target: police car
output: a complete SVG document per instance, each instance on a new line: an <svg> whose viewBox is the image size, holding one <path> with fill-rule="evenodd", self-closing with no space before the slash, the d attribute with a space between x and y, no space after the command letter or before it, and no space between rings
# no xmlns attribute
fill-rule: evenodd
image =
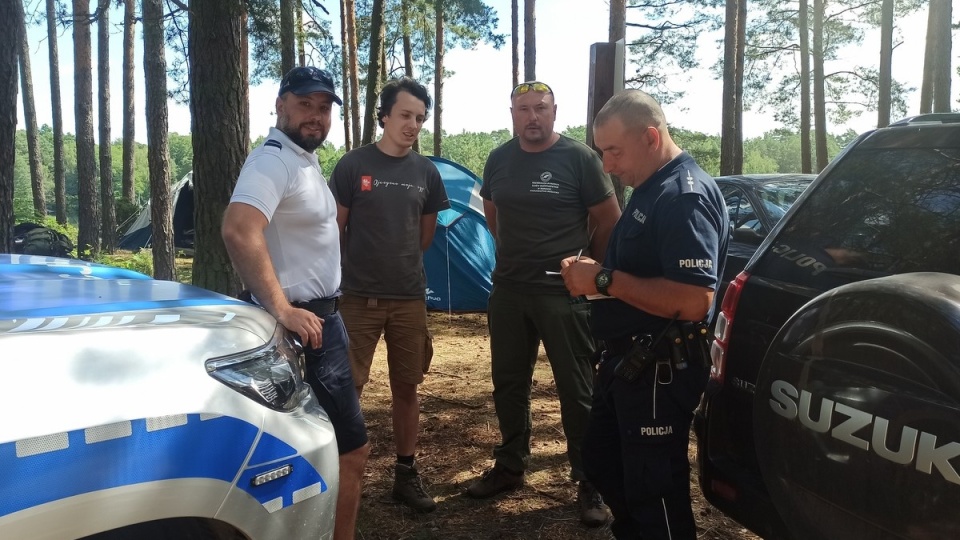
<svg viewBox="0 0 960 540"><path fill-rule="evenodd" d="M303 357L291 335L263 310L231 298L183 284L156 280L132 271L63 258L0 254L0 368L5 374L0 403L0 539L133 538L328 538L332 536L338 476L338 454L332 425L302 377Z"/></svg>

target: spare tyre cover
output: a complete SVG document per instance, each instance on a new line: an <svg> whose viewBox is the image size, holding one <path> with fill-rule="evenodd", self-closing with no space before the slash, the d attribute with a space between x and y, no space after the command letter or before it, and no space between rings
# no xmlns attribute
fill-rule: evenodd
<svg viewBox="0 0 960 540"><path fill-rule="evenodd" d="M754 406L755 441L761 472L776 507L795 539L885 538L960 538L960 317L960 276L932 273L912 273L849 284L820 295L796 312L779 331L767 353L758 376Z"/></svg>

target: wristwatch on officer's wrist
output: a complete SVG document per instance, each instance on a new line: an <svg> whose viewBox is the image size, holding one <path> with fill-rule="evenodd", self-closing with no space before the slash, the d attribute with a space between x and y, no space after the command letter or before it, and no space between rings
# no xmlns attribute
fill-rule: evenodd
<svg viewBox="0 0 960 540"><path fill-rule="evenodd" d="M612 282L612 270L606 268L602 268L595 276L594 280L597 291L605 296L609 296L608 289Z"/></svg>

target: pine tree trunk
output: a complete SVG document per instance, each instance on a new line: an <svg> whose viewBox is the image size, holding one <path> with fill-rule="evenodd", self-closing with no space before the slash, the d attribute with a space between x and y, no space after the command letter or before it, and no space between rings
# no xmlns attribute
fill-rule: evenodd
<svg viewBox="0 0 960 540"><path fill-rule="evenodd" d="M951 33L952 11L951 0L931 0L931 5L936 4L938 11L936 20L934 56L935 55L933 74L933 99L932 108L933 112L951 112L951 50L952 40Z"/></svg>
<svg viewBox="0 0 960 540"><path fill-rule="evenodd" d="M373 0L370 36L370 50L364 113L363 126L362 145L370 144L374 140L376 129L376 109L380 84L380 74L382 69L381 60L384 43L385 32L384 25L384 6L385 0Z"/></svg>
<svg viewBox="0 0 960 540"><path fill-rule="evenodd" d="M525 81L532 81L536 79L536 19L535 15L536 9L536 0L524 0L524 73Z"/></svg>
<svg viewBox="0 0 960 540"><path fill-rule="evenodd" d="M0 2L0 252L11 253L13 245L14 212L13 208L14 192L14 162L15 158L17 117L18 71L17 51L19 36L16 10L13 2Z"/></svg>
<svg viewBox="0 0 960 540"><path fill-rule="evenodd" d="M109 33L109 22L110 0L100 0L98 10L98 78L99 100L99 167L102 216L102 249L107 253L114 253L116 249L116 211L114 201L112 151L112 144L110 124L110 118Z"/></svg>
<svg viewBox="0 0 960 540"><path fill-rule="evenodd" d="M884 127L890 124L891 104L892 58L894 0L882 0L881 11L881 38L878 95L878 118L877 127Z"/></svg>
<svg viewBox="0 0 960 540"><path fill-rule="evenodd" d="M824 0L814 0L813 47L813 70L815 131L816 153L816 173L824 169L828 163L826 119L823 35Z"/></svg>
<svg viewBox="0 0 960 540"><path fill-rule="evenodd" d="M44 183L44 178L40 155L35 103L30 62L30 53L25 23L25 15L21 1L13 1L15 9L18 13L16 21L19 26L18 31L18 43L17 52L19 57L23 106L28 148L28 156L35 216L36 220L41 222L47 216Z"/></svg>
<svg viewBox="0 0 960 540"><path fill-rule="evenodd" d="M438 156L442 156L442 123L443 101L444 68L443 59L445 51L444 34L443 0L435 0L435 22L436 26L435 67L434 114L434 130L433 155Z"/></svg>
<svg viewBox="0 0 960 540"><path fill-rule="evenodd" d="M123 83L122 87L123 111L123 157L122 198L131 204L136 202L134 174L135 154L135 75L134 55L135 51L135 0L124 0L123 59Z"/></svg>
<svg viewBox="0 0 960 540"><path fill-rule="evenodd" d="M305 43L306 39L303 23L303 8L301 3L297 2L295 6L296 22L297 53L298 57L297 65L302 67L306 65ZM341 19L341 26L343 25L343 21Z"/></svg>
<svg viewBox="0 0 960 540"><path fill-rule="evenodd" d="M743 149L742 126L742 87L744 42L741 38L745 22L745 0L726 0L726 11L724 52L720 173L722 175L742 174Z"/></svg>
<svg viewBox="0 0 960 540"><path fill-rule="evenodd" d="M65 173L63 153L63 127L59 69L59 61L56 26L56 9L55 0L46 0L47 36L50 71L51 103L53 130L53 146L55 202L56 222L62 225L67 223L66 206Z"/></svg>
<svg viewBox="0 0 960 540"><path fill-rule="evenodd" d="M519 0L511 0L511 37L512 59L512 88L515 88L519 83L519 4Z"/></svg>
<svg viewBox="0 0 960 540"><path fill-rule="evenodd" d="M73 0L74 74L77 169L78 183L78 231L77 252L80 259L94 260L100 253L101 215L99 192L96 171L96 155L94 142L91 26L88 0Z"/></svg>
<svg viewBox="0 0 960 540"><path fill-rule="evenodd" d="M148 159L150 183L151 228L154 277L158 279L175 280L175 251L172 219L168 131L168 117L163 12L163 0L142 0L144 84L145 88L145 105L147 120Z"/></svg>
<svg viewBox="0 0 960 540"><path fill-rule="evenodd" d="M339 0L341 28L341 64L343 76L341 86L342 99L344 103L348 105L350 101L349 68L350 62L350 51L348 47L348 41L346 25L346 9L344 0ZM344 147L348 150L352 148L352 135L350 117L346 109L341 109L344 133Z"/></svg>
<svg viewBox="0 0 960 540"><path fill-rule="evenodd" d="M413 57L411 35L411 25L409 19L409 0L401 0L401 13L402 41L404 61L404 72L407 77L413 78L414 74L413 67ZM435 0L438 2L442 4L442 0Z"/></svg>
<svg viewBox="0 0 960 540"><path fill-rule="evenodd" d="M347 73L350 87L348 111L343 114L350 114L352 131L352 145L345 148L349 150L358 145L361 140L361 129L359 95L359 84L355 6L355 0L344 0L344 8L346 16L347 40L350 55L348 61L349 65Z"/></svg>
<svg viewBox="0 0 960 540"><path fill-rule="evenodd" d="M625 38L626 14L626 0L610 0L610 13L608 34L610 43L615 43L620 40Z"/></svg>
<svg viewBox="0 0 960 540"><path fill-rule="evenodd" d="M240 282L234 271L220 234L222 217L249 149L249 125L247 45L245 34L247 15L244 0L192 0L190 4L189 44L190 48L190 104L194 161L195 231L195 246L193 284L226 294L238 294Z"/></svg>
<svg viewBox="0 0 960 540"><path fill-rule="evenodd" d="M281 76L285 74L295 66L295 11L295 0L280 0L280 36L281 58Z"/></svg>
<svg viewBox="0 0 960 540"><path fill-rule="evenodd" d="M801 173L812 173L811 124L811 91L809 30L808 23L809 13L807 0L799 0L800 65L800 121L801 155Z"/></svg>
<svg viewBox="0 0 960 540"><path fill-rule="evenodd" d="M404 60L404 72L407 77L413 78L414 74L413 69L413 57L411 35L411 27L409 19L409 0L401 0L401 13L402 41ZM419 137L413 142L412 150L420 154L421 152ZM436 0L440 4L443 0Z"/></svg>
<svg viewBox="0 0 960 540"><path fill-rule="evenodd" d="M923 114L932 112L934 93L934 75L936 67L937 25L938 7L938 0L930 0L928 10L927 32L926 37L921 87L919 112Z"/></svg>

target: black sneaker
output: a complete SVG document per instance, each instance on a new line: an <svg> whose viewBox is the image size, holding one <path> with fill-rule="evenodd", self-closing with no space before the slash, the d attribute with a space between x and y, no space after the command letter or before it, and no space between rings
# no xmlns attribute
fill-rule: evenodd
<svg viewBox="0 0 960 540"><path fill-rule="evenodd" d="M611 513L607 505L603 503L602 497L596 489L588 481L580 481L579 483L577 496L580 510L580 519L583 524L588 527L600 527L607 523L611 517Z"/></svg>
<svg viewBox="0 0 960 540"><path fill-rule="evenodd" d="M495 465L494 467L488 470L478 479L471 484L466 491L466 494L471 497L480 499L487 498L500 493L514 490L524 485L524 472L513 472L499 465Z"/></svg>
<svg viewBox="0 0 960 540"><path fill-rule="evenodd" d="M415 465L409 466L397 463L395 467L395 480L392 491L392 498L418 512L426 513L434 511L437 505L433 498L424 489L420 475Z"/></svg>

